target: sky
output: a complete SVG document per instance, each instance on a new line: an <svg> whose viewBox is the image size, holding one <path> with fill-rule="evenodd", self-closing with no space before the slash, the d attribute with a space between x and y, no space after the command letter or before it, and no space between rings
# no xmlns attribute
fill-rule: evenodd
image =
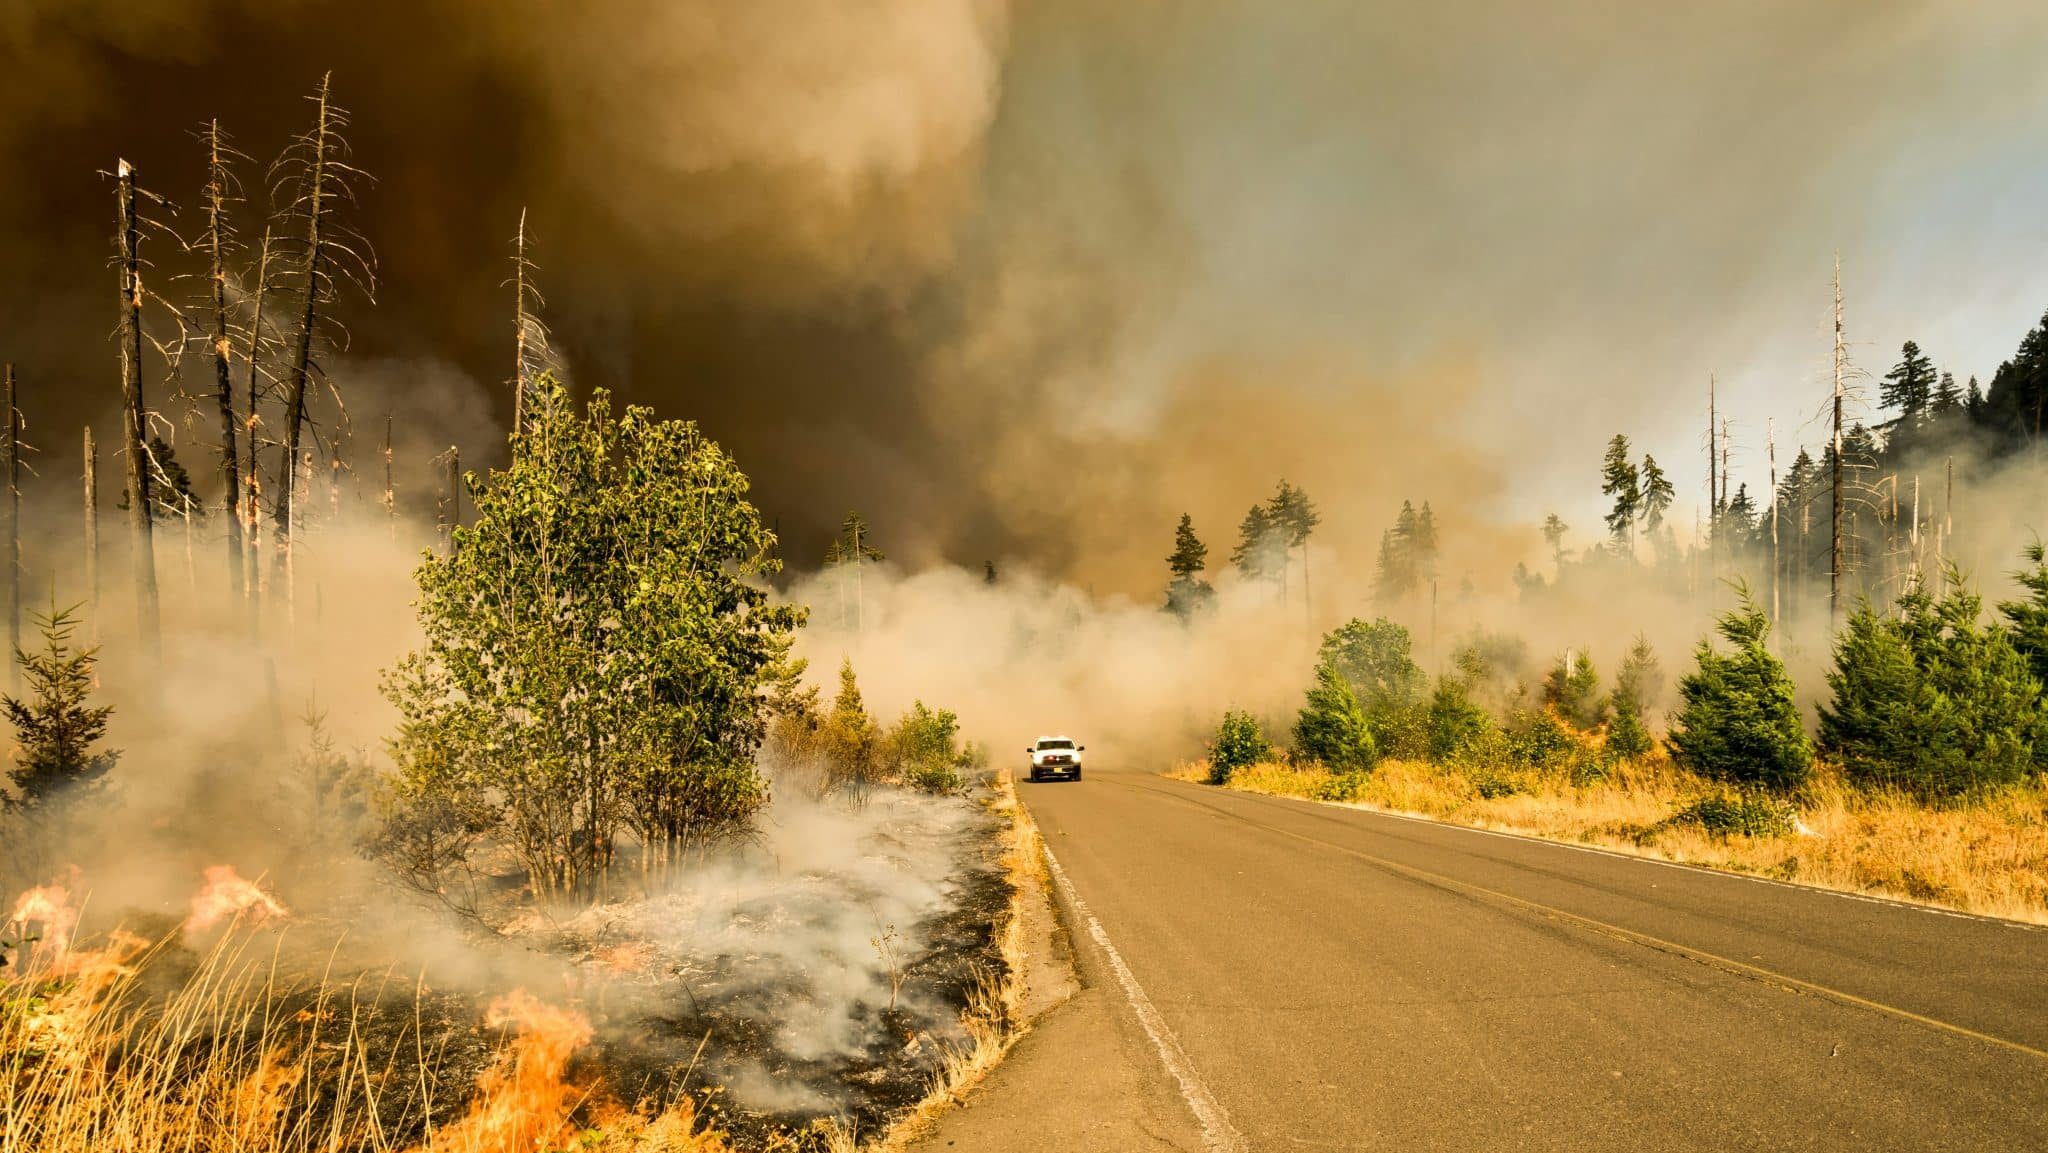
<svg viewBox="0 0 2048 1153"><path fill-rule="evenodd" d="M116 393L106 170L124 156L191 218L202 173L190 130L215 115L249 154L246 236L260 230L264 163L307 118L304 96L330 68L367 182L351 214L380 256L378 301L343 301L350 346L328 360L357 421L393 412L407 459L463 443L465 460L490 461L510 398L509 237L526 208L558 350L571 380L701 423L739 456L796 564L809 563L849 506L905 564L1025 565L1101 590L1150 595L1184 510L1221 558L1244 509L1286 475L1317 498L1338 564L1363 565L1403 499L1432 501L1450 532L1498 537L1500 558L1541 552L1534 524L1556 509L1592 539L1600 449L1618 431L1665 464L1685 501L1703 499L1707 379L1731 416L1737 479L1764 485L1764 437L1817 446L1829 372L1831 273L1840 254L1850 351L1869 391L1909 338L1960 379L1989 376L2048 307L2047 8L2018 2L1439 3L1035 2L609 0L585 5L447 0L15 0L0 12L0 157L17 177L0 185L0 352L20 364L35 428L110 422ZM162 239L153 284L175 297L190 262Z"/></svg>

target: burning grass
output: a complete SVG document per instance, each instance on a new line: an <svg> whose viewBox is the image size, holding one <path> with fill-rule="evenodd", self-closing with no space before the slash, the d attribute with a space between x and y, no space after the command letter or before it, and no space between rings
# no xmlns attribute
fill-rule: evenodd
<svg viewBox="0 0 2048 1153"><path fill-rule="evenodd" d="M1600 780L1576 784L1566 775L1390 760L1368 774L1340 778L1320 766L1267 761L1232 772L1227 788L1297 797L1590 845L1679 862L1918 902L2025 921L2048 924L2048 788L2038 781L1962 807L1933 808L1903 796L1855 791L1825 772L1794 799L1789 830L1755 835L1713 829L1686 814L1703 798L1723 795L1717 787L1661 760L1624 764ZM1210 767L1202 762L1178 766L1170 776L1206 782Z"/></svg>

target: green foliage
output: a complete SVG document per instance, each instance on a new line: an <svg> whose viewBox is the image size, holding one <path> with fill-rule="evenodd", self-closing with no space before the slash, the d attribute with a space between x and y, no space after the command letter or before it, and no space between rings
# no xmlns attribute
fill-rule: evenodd
<svg viewBox="0 0 2048 1153"><path fill-rule="evenodd" d="M1417 592L1435 576L1439 543L1434 513L1426 501L1418 512L1411 502L1404 500L1394 526L1383 533L1376 565L1374 596L1379 604L1391 604Z"/></svg>
<svg viewBox="0 0 2048 1153"><path fill-rule="evenodd" d="M1286 526L1276 520L1270 509L1263 503L1249 509L1239 526L1240 540L1232 554L1232 564L1246 580L1278 580L1284 577L1287 563L1288 537Z"/></svg>
<svg viewBox="0 0 2048 1153"><path fill-rule="evenodd" d="M1918 423L1930 404L1937 381L1937 374L1930 359L1923 354L1917 343L1909 340L1902 345L1901 359L1883 379L1880 390L1880 403L1885 407L1899 410L1901 428L1910 428Z"/></svg>
<svg viewBox="0 0 2048 1153"><path fill-rule="evenodd" d="M1376 763L1379 754L1366 714L1345 675L1327 658L1316 667L1316 685L1309 691L1307 701L1298 718L1294 731L1296 754L1315 760L1337 773L1369 770Z"/></svg>
<svg viewBox="0 0 2048 1153"><path fill-rule="evenodd" d="M1171 576L1165 607L1167 611L1185 620L1210 606L1214 597L1213 587L1198 576L1206 567L1207 546L1195 535L1190 514L1183 513L1176 530L1174 551L1167 559Z"/></svg>
<svg viewBox="0 0 2048 1153"><path fill-rule="evenodd" d="M1999 603L1999 610L2009 623L2011 643L2027 660L2037 681L2048 686L2048 551L2038 539L2023 551L2030 566L2011 575L2029 592L2026 598Z"/></svg>
<svg viewBox="0 0 2048 1153"><path fill-rule="evenodd" d="M882 735L879 727L867 712L850 659L843 659L839 676L840 686L831 709L824 718L822 731L823 745L829 764L827 789L847 788L858 801L880 779Z"/></svg>
<svg viewBox="0 0 2048 1153"><path fill-rule="evenodd" d="M1742 790L1731 793L1712 793L1698 798L1670 818L1670 823L1695 825L1716 836L1782 837L1791 835L1796 828L1797 810L1788 802L1762 791Z"/></svg>
<svg viewBox="0 0 2048 1153"><path fill-rule="evenodd" d="M1465 775L1481 799L1490 800L1519 794L1526 790L1523 782L1513 773L1490 761L1477 761L1465 767Z"/></svg>
<svg viewBox="0 0 2048 1153"><path fill-rule="evenodd" d="M1275 494L1268 499L1267 506L1270 522L1289 548L1304 548L1321 518L1304 490L1282 479L1278 484Z"/></svg>
<svg viewBox="0 0 2048 1153"><path fill-rule="evenodd" d="M2041 684L2005 631L1981 622L1982 599L1968 591L1951 570L1952 591L1938 601L1917 586L1899 599L1894 613L1882 616L1866 601L1852 614L1836 645L1835 666L1828 676L1834 699L1820 714L1821 750L1840 759L1851 780L1866 786L1895 787L1929 799L1953 797L2018 782L2032 771L2036 747L2048 733L2041 701Z"/></svg>
<svg viewBox="0 0 2048 1153"><path fill-rule="evenodd" d="M1605 519L1615 550L1624 555L1630 555L1633 527L1641 509L1642 499L1639 473L1630 456L1630 443L1625 435L1617 434L1609 441L1602 467L1602 493L1611 499L1612 505Z"/></svg>
<svg viewBox="0 0 2048 1153"><path fill-rule="evenodd" d="M1770 624L1745 586L1737 585L1741 605L1720 617L1717 630L1733 649L1724 655L1704 638L1698 647L1696 670L1681 679L1679 689L1683 704L1667 740L1675 760L1706 777L1779 789L1795 787L1809 778L1813 751L1795 703L1792 683L1782 662L1765 646Z"/></svg>
<svg viewBox="0 0 2048 1153"><path fill-rule="evenodd" d="M762 581L775 572L774 538L745 496L749 482L727 455L689 423L658 420L643 407L615 414L601 389L580 414L559 382L545 375L535 383L530 426L514 438L511 465L485 482L469 477L475 525L455 530L452 555L426 558L417 571L423 644L387 675L384 690L401 715L390 749L399 769L397 804L467 808L475 797L493 797L496 829L523 861L537 896L589 895L614 862L619 829L629 825L655 864L708 839L740 833L766 799L766 785L751 761L764 732L768 700L801 610L772 604Z"/></svg>
<svg viewBox="0 0 2048 1153"><path fill-rule="evenodd" d="M1330 774L1317 782L1307 792L1311 799L1328 802L1352 802L1364 794L1370 774L1368 770L1353 769Z"/></svg>
<svg viewBox="0 0 2048 1153"><path fill-rule="evenodd" d="M1223 717L1209 751L1211 784L1227 784L1232 772L1267 760L1271 755L1271 748L1258 723L1247 711L1230 710Z"/></svg>
<svg viewBox="0 0 2048 1153"><path fill-rule="evenodd" d="M1590 657L1580 650L1568 650L1559 659L1546 677L1543 688L1545 703L1555 709L1561 718L1583 731L1595 730L1605 723L1609 705L1599 692L1600 679Z"/></svg>
<svg viewBox="0 0 2048 1153"><path fill-rule="evenodd" d="M1447 761L1485 741L1494 730L1493 721L1487 712L1471 700L1466 684L1461 678L1445 676L1439 679L1428 706L1426 731L1427 737L1427 754L1432 760Z"/></svg>
<svg viewBox="0 0 2048 1153"><path fill-rule="evenodd" d="M1355 618L1324 635L1319 650L1319 663L1330 665L1342 675L1370 716L1379 721L1419 702L1428 686L1427 677L1411 657L1411 638L1406 628L1383 617L1369 623Z"/></svg>
<svg viewBox="0 0 2048 1153"><path fill-rule="evenodd" d="M26 811L37 811L97 790L121 753L97 748L105 735L113 708L88 704L95 688L97 647L77 648L71 643L78 624L74 609L53 610L31 615L45 642L39 651L16 650L14 658L29 688L27 700L8 695L0 700L15 731L18 749L9 775L15 789L10 804Z"/></svg>
<svg viewBox="0 0 2048 1153"><path fill-rule="evenodd" d="M1662 526L1665 514L1675 499L1675 489L1671 481L1652 456L1645 454L1641 468L1641 511L1644 524L1649 532L1654 533Z"/></svg>
<svg viewBox="0 0 2048 1153"><path fill-rule="evenodd" d="M1607 747L1620 757L1637 758L1648 755L1656 745L1646 723L1646 713L1662 701L1664 682L1662 669L1646 638L1639 636L1620 666L1611 700L1612 716L1608 726Z"/></svg>
<svg viewBox="0 0 2048 1153"><path fill-rule="evenodd" d="M919 699L900 720L889 740L900 776L905 784L925 792L946 793L958 790L962 784L961 769L969 763L958 746L958 722L956 714L949 710L929 708Z"/></svg>

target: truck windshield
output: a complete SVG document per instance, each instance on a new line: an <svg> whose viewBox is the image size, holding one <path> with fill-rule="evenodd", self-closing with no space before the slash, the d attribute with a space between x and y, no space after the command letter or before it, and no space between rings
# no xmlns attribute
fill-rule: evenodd
<svg viewBox="0 0 2048 1153"><path fill-rule="evenodd" d="M1041 750L1070 749L1074 747L1073 742L1069 740L1049 740L1040 742L1038 746Z"/></svg>

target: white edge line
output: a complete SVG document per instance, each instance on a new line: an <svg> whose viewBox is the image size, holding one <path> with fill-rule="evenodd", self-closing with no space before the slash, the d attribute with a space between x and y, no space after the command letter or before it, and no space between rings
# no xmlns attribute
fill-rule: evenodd
<svg viewBox="0 0 2048 1153"><path fill-rule="evenodd" d="M1419 814L1344 802L1332 802L1280 794L1235 790L1239 795L1268 797L1278 800L1392 818L1433 827L1491 836L1520 842L1582 852L1720 878L1750 882L1926 914L1987 923L2001 927L2035 932L2048 931L2048 925L1839 889L1638 854L1602 846L1557 840L1534 835L1458 823Z"/></svg>
<svg viewBox="0 0 2048 1153"><path fill-rule="evenodd" d="M1138 1020L1153 1043L1167 1072L1175 1079L1182 1096L1202 1128L1205 1144L1212 1153L1244 1153L1247 1147L1242 1136L1232 1127L1227 1113L1195 1071L1185 1051L1091 911L1090 911L1048 846L1044 850L1050 870L1073 909L1085 923L1090 937L1104 951Z"/></svg>

